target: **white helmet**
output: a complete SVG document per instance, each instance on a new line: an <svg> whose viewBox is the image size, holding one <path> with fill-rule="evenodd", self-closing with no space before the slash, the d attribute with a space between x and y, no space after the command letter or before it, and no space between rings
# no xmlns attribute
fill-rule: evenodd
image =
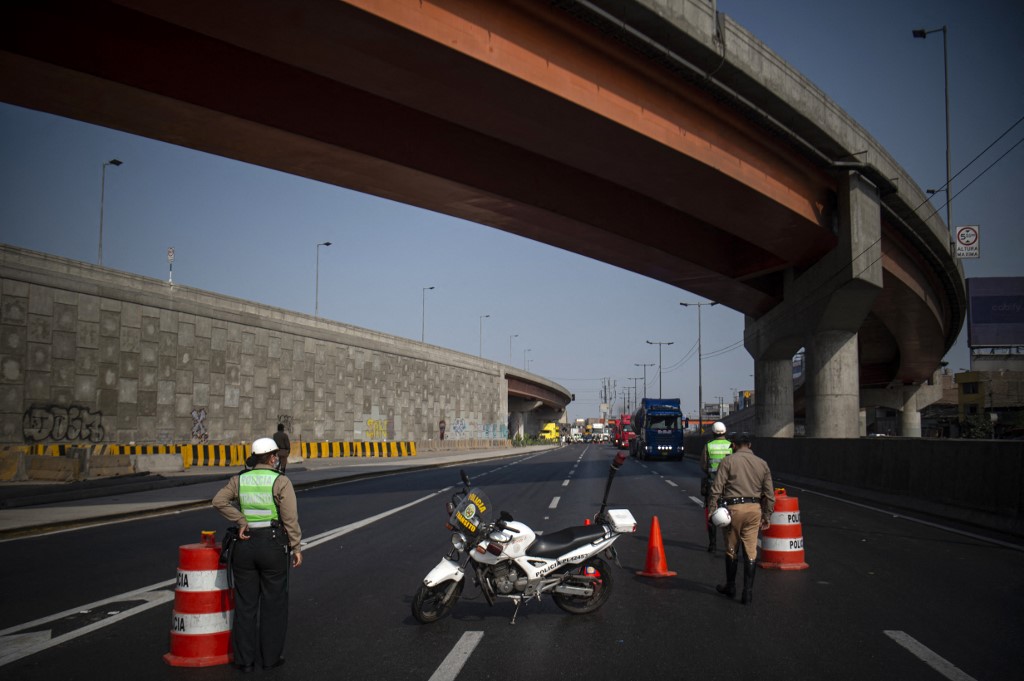
<svg viewBox="0 0 1024 681"><path fill-rule="evenodd" d="M727 431L725 424L719 421L718 421L713 424L712 428L712 432L717 435L724 435Z"/></svg>
<svg viewBox="0 0 1024 681"><path fill-rule="evenodd" d="M275 441L271 438L259 438L253 442L252 449L252 453L255 455L262 455L278 451L279 448Z"/></svg>
<svg viewBox="0 0 1024 681"><path fill-rule="evenodd" d="M711 522L717 527L725 527L731 524L731 515L725 506L722 506L715 510L715 511L711 516Z"/></svg>

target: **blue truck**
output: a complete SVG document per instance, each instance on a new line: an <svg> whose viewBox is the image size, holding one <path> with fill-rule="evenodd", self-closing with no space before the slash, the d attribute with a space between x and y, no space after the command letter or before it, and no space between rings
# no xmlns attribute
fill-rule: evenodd
<svg viewBox="0 0 1024 681"><path fill-rule="evenodd" d="M631 419L635 437L630 444L630 454L641 460L682 460L684 452L684 440L683 436L684 422L679 399L665 399L643 398L641 405Z"/></svg>

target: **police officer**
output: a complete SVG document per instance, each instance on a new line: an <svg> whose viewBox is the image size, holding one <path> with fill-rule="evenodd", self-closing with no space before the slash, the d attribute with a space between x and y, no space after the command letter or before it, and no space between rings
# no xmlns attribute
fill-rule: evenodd
<svg viewBox="0 0 1024 681"><path fill-rule="evenodd" d="M246 672L252 671L258 658L266 670L282 665L287 626L289 567L300 567L303 561L300 550L301 532L298 522L296 496L291 481L277 470L279 449L273 438L259 438L252 445L254 467L230 478L226 486L215 495L212 504L226 519L239 527L239 539L232 550L231 567L235 590L234 621L232 639L235 667Z"/></svg>
<svg viewBox="0 0 1024 681"><path fill-rule="evenodd" d="M726 436L726 426L721 421L713 423L712 430L714 438L707 443L701 454L700 466L705 475L701 483L702 493L705 502L706 522L708 537L708 552L714 552L716 548L717 529L709 520L710 513L715 509L707 505L710 488L721 461L728 455L732 453L732 443Z"/></svg>
<svg viewBox="0 0 1024 681"><path fill-rule="evenodd" d="M768 529L775 502L771 472L766 462L755 455L750 448L752 439L747 432L735 437L736 451L721 461L710 491L709 508L717 508L719 501L728 508L732 523L725 529L726 549L726 583L716 587L719 592L731 598L735 596L735 583L738 563L737 546L741 544L744 554L744 571L742 603L747 604L752 602L752 591L756 566L758 529Z"/></svg>

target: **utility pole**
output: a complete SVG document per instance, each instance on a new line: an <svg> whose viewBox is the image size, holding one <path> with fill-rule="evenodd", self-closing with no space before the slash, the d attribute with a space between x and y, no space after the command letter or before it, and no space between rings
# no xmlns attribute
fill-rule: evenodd
<svg viewBox="0 0 1024 681"><path fill-rule="evenodd" d="M634 366L638 366L643 367L643 383L644 389L643 393L645 399L647 396L647 388L646 371L646 367L655 365L652 363L640 364L642 363L635 363Z"/></svg>

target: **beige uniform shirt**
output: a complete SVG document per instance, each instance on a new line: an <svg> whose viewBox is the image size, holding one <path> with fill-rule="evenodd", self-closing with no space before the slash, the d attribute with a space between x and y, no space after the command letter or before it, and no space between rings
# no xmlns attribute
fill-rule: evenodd
<svg viewBox="0 0 1024 681"><path fill-rule="evenodd" d="M293 485L285 475L279 475L273 484L273 495L278 508L279 519L287 534L290 548L294 551L300 551L301 531L298 521L297 502ZM240 528L247 525L239 504L239 475L231 477L226 485L213 498L212 505L230 522L234 523ZM273 469L271 465L261 464L254 467L258 469Z"/></svg>
<svg viewBox="0 0 1024 681"><path fill-rule="evenodd" d="M747 497L760 500L763 519L769 520L774 509L775 501L773 483L770 470L766 462L757 456L746 446L740 446L735 452L722 460L710 491L708 508L712 510L716 508L720 499Z"/></svg>

